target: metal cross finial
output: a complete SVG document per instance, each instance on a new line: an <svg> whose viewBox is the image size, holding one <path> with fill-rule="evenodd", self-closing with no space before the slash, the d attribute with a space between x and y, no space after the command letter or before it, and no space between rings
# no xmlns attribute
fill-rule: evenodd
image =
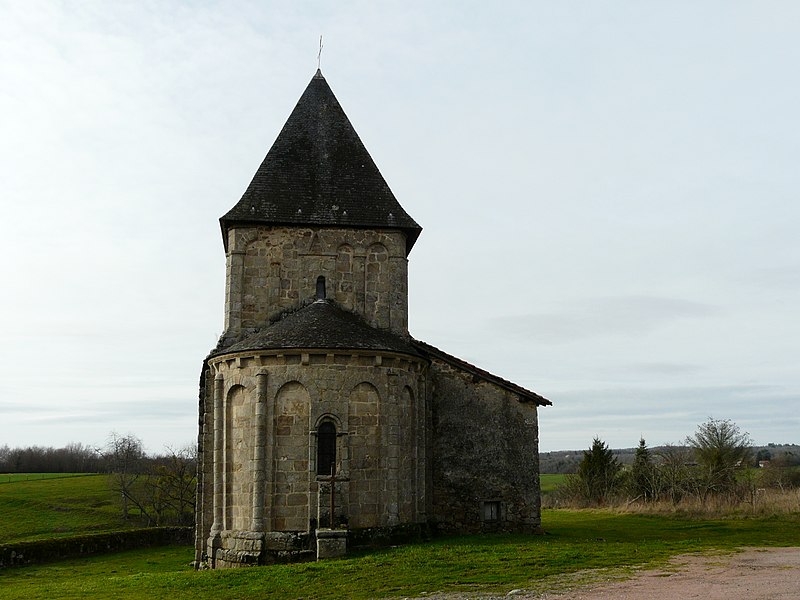
<svg viewBox="0 0 800 600"><path fill-rule="evenodd" d="M318 70L321 70L321 54L323 47L323 37L324 36L320 35L319 45L318 60Z"/></svg>

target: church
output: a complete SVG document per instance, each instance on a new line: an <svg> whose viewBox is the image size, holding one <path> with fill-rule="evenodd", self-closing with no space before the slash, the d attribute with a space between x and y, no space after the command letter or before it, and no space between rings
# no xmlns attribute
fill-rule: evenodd
<svg viewBox="0 0 800 600"><path fill-rule="evenodd" d="M218 568L338 555L348 546L398 542L428 535L492 531L537 532L540 528L537 407L551 405L550 400L410 336L408 329L408 257L422 229L395 198L319 69L308 85L238 203L219 220L226 257L225 322L221 340L203 362L199 393L198 488L195 537L196 563Z"/></svg>

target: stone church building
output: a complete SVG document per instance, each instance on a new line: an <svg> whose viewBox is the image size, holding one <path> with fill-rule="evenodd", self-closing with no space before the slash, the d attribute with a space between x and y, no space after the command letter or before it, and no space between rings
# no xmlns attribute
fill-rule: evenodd
<svg viewBox="0 0 800 600"><path fill-rule="evenodd" d="M216 348L205 358L200 382L198 496L196 516L196 559L217 568L313 556L318 539L336 530L353 544L413 538L423 532L536 531L540 525L537 407L551 404L549 400L408 335L408 257L422 229L396 200L320 71L316 72L239 202L220 219L226 262L225 330Z"/></svg>

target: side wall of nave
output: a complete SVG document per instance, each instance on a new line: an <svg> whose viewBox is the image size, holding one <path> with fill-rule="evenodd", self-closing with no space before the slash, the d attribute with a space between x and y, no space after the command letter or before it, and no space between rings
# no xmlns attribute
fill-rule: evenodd
<svg viewBox="0 0 800 600"><path fill-rule="evenodd" d="M538 422L536 405L530 402L522 402L516 393L447 362L434 358L429 369L429 402L432 413L431 437L432 475L432 521L440 532L461 534L485 531L507 531L528 532L537 531L541 525L538 453Z"/></svg>

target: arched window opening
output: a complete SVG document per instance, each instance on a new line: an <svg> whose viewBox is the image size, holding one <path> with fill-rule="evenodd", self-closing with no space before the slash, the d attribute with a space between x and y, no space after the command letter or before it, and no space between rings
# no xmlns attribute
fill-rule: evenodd
<svg viewBox="0 0 800 600"><path fill-rule="evenodd" d="M334 424L328 420L319 425L317 433L317 475L331 475L332 469L335 465L336 461L336 428Z"/></svg>
<svg viewBox="0 0 800 600"><path fill-rule="evenodd" d="M326 299L326 284L324 276L320 275L317 279L316 284L316 300L322 300Z"/></svg>

